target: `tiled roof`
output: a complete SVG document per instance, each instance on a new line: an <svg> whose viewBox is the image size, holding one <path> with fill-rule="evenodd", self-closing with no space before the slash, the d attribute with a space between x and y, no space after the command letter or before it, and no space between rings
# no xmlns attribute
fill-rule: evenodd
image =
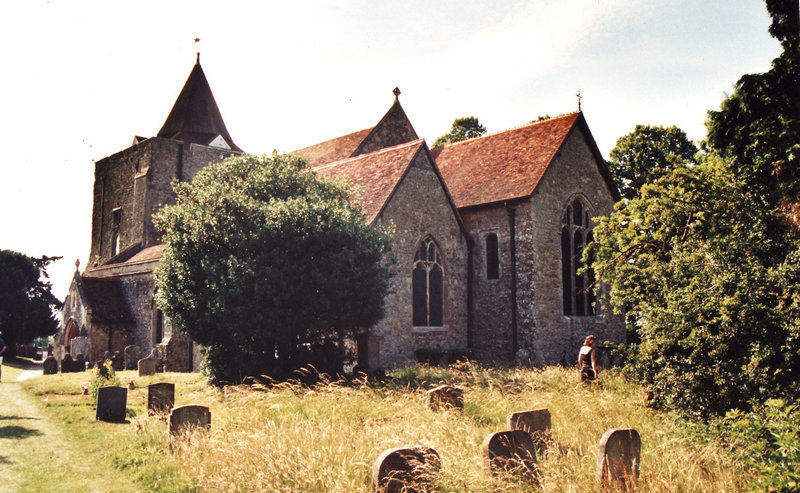
<svg viewBox="0 0 800 493"><path fill-rule="evenodd" d="M415 141L384 149L375 152L336 162L315 167L313 170L322 177L345 180L354 186L354 197L365 211L368 223L372 223L377 217L387 202L416 155L424 145L424 140L420 139Z"/></svg>
<svg viewBox="0 0 800 493"><path fill-rule="evenodd" d="M350 157L355 151L365 138L372 131L372 127L343 136L329 140L301 149L291 152L290 154L298 155L304 158L310 167L341 160Z"/></svg>
<svg viewBox="0 0 800 493"><path fill-rule="evenodd" d="M86 301L92 310L92 320L98 322L133 322L133 318L123 295L119 279L114 277L110 278L100 278L82 277L82 283L83 291L86 297Z"/></svg>
<svg viewBox="0 0 800 493"><path fill-rule="evenodd" d="M456 143L431 151L458 208L468 207L530 196L580 116L580 113L572 113L501 132Z"/></svg>
<svg viewBox="0 0 800 493"><path fill-rule="evenodd" d="M138 252L124 263L130 263L151 261L160 259L161 254L166 245L162 243L145 248Z"/></svg>

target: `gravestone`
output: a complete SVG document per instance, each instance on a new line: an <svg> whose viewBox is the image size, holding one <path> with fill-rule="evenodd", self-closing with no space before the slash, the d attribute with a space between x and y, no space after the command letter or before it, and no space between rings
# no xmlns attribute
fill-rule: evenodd
<svg viewBox="0 0 800 493"><path fill-rule="evenodd" d="M86 363L84 355L81 353L79 354L78 354L74 361L74 368L76 372L82 372L86 370Z"/></svg>
<svg viewBox="0 0 800 493"><path fill-rule="evenodd" d="M641 437L635 429L612 429L605 432L600 441L597 462L597 479L604 485L625 485L634 482L639 476L641 445Z"/></svg>
<svg viewBox="0 0 800 493"><path fill-rule="evenodd" d="M384 451L376 460L373 466L373 491L383 493L390 493L410 491L424 491L433 490L434 479L441 467L441 461L437 452L432 448L420 446L395 448Z"/></svg>
<svg viewBox="0 0 800 493"><path fill-rule="evenodd" d="M137 369L137 363L141 356L141 347L134 345L129 345L124 348L124 370L132 370Z"/></svg>
<svg viewBox="0 0 800 493"><path fill-rule="evenodd" d="M156 371L157 360L148 358L138 360L138 373L139 377L154 375Z"/></svg>
<svg viewBox="0 0 800 493"><path fill-rule="evenodd" d="M548 409L538 409L534 410L512 413L507 417L508 430L521 430L529 433L539 453L544 452L547 448L551 438L551 415Z"/></svg>
<svg viewBox="0 0 800 493"><path fill-rule="evenodd" d="M174 406L175 384L173 383L162 382L149 385L148 388L148 398L147 407L149 415L158 414L168 414Z"/></svg>
<svg viewBox="0 0 800 493"><path fill-rule="evenodd" d="M175 435L179 434L184 431L195 428L199 428L210 429L211 425L211 414L208 407L197 405L184 405L172 409L169 415L169 430L170 434Z"/></svg>
<svg viewBox="0 0 800 493"><path fill-rule="evenodd" d="M112 360L112 355L110 351L105 351L105 352L100 363L102 364L106 361Z"/></svg>
<svg viewBox="0 0 800 493"><path fill-rule="evenodd" d="M74 372L74 362L71 355L68 352L64 357L61 362L61 373L67 373Z"/></svg>
<svg viewBox="0 0 800 493"><path fill-rule="evenodd" d="M58 373L58 363L51 353L43 362L43 375L52 375Z"/></svg>
<svg viewBox="0 0 800 493"><path fill-rule="evenodd" d="M453 386L443 385L430 390L426 393L428 397L429 405L432 410L443 410L452 409L463 410L464 405L463 400L463 389Z"/></svg>
<svg viewBox="0 0 800 493"><path fill-rule="evenodd" d="M520 430L495 432L487 436L481 447L485 466L493 474L504 472L510 473L531 481L535 478L536 464L535 447L531 437L527 432Z"/></svg>
<svg viewBox="0 0 800 493"><path fill-rule="evenodd" d="M96 420L111 422L120 422L125 420L126 415L127 393L127 389L123 387L111 386L106 386L98 388L96 411Z"/></svg>
<svg viewBox="0 0 800 493"><path fill-rule="evenodd" d="M90 342L88 337L83 336L79 336L74 338L70 341L70 354L75 358L78 354L82 354L87 355L91 353L90 348Z"/></svg>
<svg viewBox="0 0 800 493"><path fill-rule="evenodd" d="M122 354L116 350L111 358L112 363L112 367L116 373L124 369L124 363Z"/></svg>

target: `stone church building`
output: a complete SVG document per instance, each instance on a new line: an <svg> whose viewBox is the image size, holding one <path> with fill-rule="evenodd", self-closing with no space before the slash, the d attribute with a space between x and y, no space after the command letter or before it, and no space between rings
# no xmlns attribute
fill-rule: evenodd
<svg viewBox="0 0 800 493"><path fill-rule="evenodd" d="M594 333L602 340L623 341L625 319L586 288L593 282L592 273L580 273L582 248L592 240L592 217L609 214L620 196L580 111L431 150L415 131L399 101L396 89L394 103L375 126L294 151L319 175L349 181L371 225L392 225L398 272L393 279L384 318L354 341L359 364L373 370L413 360L417 350L468 349L485 361L534 363L572 363L586 334ZM56 356L83 354L88 360L97 361L107 352L134 350L142 357L153 352L170 372L199 369L199 348L173 328L155 304L153 272L163 248L151 217L162 205L176 202L170 183L173 179L189 180L205 165L242 151L229 135L199 61L194 67L163 126L154 138L135 137L132 146L96 162L90 261L81 273L77 268L63 307L56 342Z"/></svg>

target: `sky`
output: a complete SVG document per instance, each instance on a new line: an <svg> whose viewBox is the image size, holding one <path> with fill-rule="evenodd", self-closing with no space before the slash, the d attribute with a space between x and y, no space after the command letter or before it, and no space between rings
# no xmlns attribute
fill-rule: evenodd
<svg viewBox="0 0 800 493"><path fill-rule="evenodd" d="M768 71L781 46L767 32L770 21L762 0L440 0L228 1L151 1L11 0L0 3L0 247L35 256L63 256L48 269L55 296L65 298L78 258L85 267L90 247L94 162L130 146L135 135L153 137L163 124L196 59L197 52L231 136L248 153L286 152L375 125L392 104L396 85L402 92L400 100L418 134L430 143L449 130L455 117L476 115L491 133L522 125L542 115L555 116L577 110L579 90L582 110L601 152L607 158L617 139L641 124L681 127L693 141L704 139L707 110L717 109L742 74Z"/></svg>

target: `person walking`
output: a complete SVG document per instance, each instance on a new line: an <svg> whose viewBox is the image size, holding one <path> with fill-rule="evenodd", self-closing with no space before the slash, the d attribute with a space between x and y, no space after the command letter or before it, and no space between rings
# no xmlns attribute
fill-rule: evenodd
<svg viewBox="0 0 800 493"><path fill-rule="evenodd" d="M7 346L2 338L2 332L0 332L0 380L1 382L2 375L2 371L3 355L5 352L7 348Z"/></svg>
<svg viewBox="0 0 800 493"><path fill-rule="evenodd" d="M590 382L599 378L596 365L595 350L594 350L597 339L595 335L590 335L585 338L585 340L579 352L578 358L578 362L581 372L581 382Z"/></svg>

